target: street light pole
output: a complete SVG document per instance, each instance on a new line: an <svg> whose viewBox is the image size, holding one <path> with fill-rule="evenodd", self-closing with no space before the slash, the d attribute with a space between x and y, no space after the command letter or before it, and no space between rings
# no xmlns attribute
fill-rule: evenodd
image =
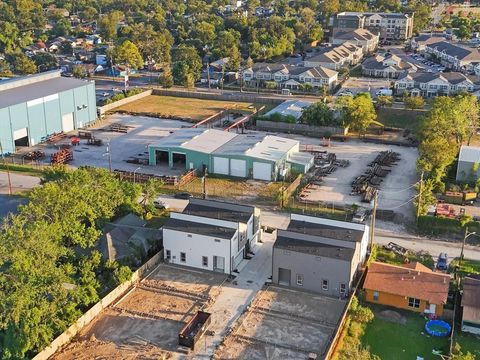
<svg viewBox="0 0 480 360"><path fill-rule="evenodd" d="M11 197L12 193L12 187L10 173L9 167L7 163L6 162L5 158L1 141L0 142L0 151L5 168L6 168L8 181L9 190L9 194Z"/></svg>
<svg viewBox="0 0 480 360"><path fill-rule="evenodd" d="M141 169L141 167L138 167L134 170L133 175L133 182L135 185L136 181L134 180L136 180L135 176L137 171Z"/></svg>
<svg viewBox="0 0 480 360"><path fill-rule="evenodd" d="M464 236L462 244L461 252L459 262L459 268L461 265L462 260L463 262L464 253L464 249L466 242L467 238L472 235L476 235L476 232L468 232L468 227L466 227L465 230Z"/></svg>

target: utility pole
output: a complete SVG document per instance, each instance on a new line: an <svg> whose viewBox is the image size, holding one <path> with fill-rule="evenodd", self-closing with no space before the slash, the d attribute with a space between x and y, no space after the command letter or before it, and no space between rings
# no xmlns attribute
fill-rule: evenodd
<svg viewBox="0 0 480 360"><path fill-rule="evenodd" d="M202 179L203 191L203 199L206 199L206 182L207 170L207 166L205 165L203 165L203 175Z"/></svg>
<svg viewBox="0 0 480 360"><path fill-rule="evenodd" d="M372 214L370 229L370 250L371 252L373 247L374 241L374 234L375 228L376 214L378 199L378 190L375 191L373 202L374 201L373 207Z"/></svg>
<svg viewBox="0 0 480 360"><path fill-rule="evenodd" d="M3 161L4 165L6 169L8 181L9 190L9 194L11 197L12 193L12 187L10 173L9 167L7 163L6 162L5 158L1 141L0 142L0 151Z"/></svg>
<svg viewBox="0 0 480 360"><path fill-rule="evenodd" d="M111 151L111 147L110 140L107 145L107 150L109 162L109 171L111 174L112 170L112 164Z"/></svg>
<svg viewBox="0 0 480 360"><path fill-rule="evenodd" d="M211 89L210 78L210 64L208 60L207 65L207 77L208 87L209 91Z"/></svg>
<svg viewBox="0 0 480 360"><path fill-rule="evenodd" d="M419 197L417 207L417 213L416 220L418 226L418 221L420 214L420 212L422 197L423 183L424 171L422 171L421 176L419 191Z"/></svg>

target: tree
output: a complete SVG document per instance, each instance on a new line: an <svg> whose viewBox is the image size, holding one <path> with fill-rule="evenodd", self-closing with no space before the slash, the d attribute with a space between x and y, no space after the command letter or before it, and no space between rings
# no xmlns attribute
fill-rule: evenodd
<svg viewBox="0 0 480 360"><path fill-rule="evenodd" d="M334 122L333 114L329 107L323 102L318 102L303 110L302 114L299 120L301 123L305 123L310 125L321 126L331 126L335 125Z"/></svg>
<svg viewBox="0 0 480 360"><path fill-rule="evenodd" d="M377 101L376 103L378 107L380 107L391 106L393 102L393 97L391 96L379 96L377 97Z"/></svg>
<svg viewBox="0 0 480 360"><path fill-rule="evenodd" d="M72 73L75 78L79 78L81 79L87 77L87 72L84 66L80 65L77 65L73 67Z"/></svg>
<svg viewBox="0 0 480 360"><path fill-rule="evenodd" d="M162 76L160 84L165 88L170 88L173 86L174 82L173 76L172 73L171 69L168 65L168 67L164 68L163 76Z"/></svg>
<svg viewBox="0 0 480 360"><path fill-rule="evenodd" d="M33 61L24 54L23 53L19 53L12 56L13 60L12 62L15 72L21 75L26 75L35 73L37 70L37 68L34 61Z"/></svg>
<svg viewBox="0 0 480 360"><path fill-rule="evenodd" d="M129 68L136 69L142 68L144 64L143 59L136 45L129 40L125 40L122 44L114 48L113 54L114 62L127 65Z"/></svg>
<svg viewBox="0 0 480 360"><path fill-rule="evenodd" d="M73 48L72 44L68 41L65 41L61 43L61 45L60 50L61 54L68 55L73 55Z"/></svg>
<svg viewBox="0 0 480 360"><path fill-rule="evenodd" d="M114 11L102 16L98 21L99 32L102 38L106 40L106 41L110 41L115 39L117 34L117 25L123 16L122 12L118 11Z"/></svg>
<svg viewBox="0 0 480 360"><path fill-rule="evenodd" d="M187 75L188 73L194 82L200 79L202 64L200 57L194 47L186 45L181 45L174 49L172 54L173 68L172 70L175 81L181 84L185 84Z"/></svg>
<svg viewBox="0 0 480 360"><path fill-rule="evenodd" d="M0 21L0 53L10 54L23 48L32 42L30 31L26 31L24 32L20 31L17 25L11 22L7 21Z"/></svg>
<svg viewBox="0 0 480 360"><path fill-rule="evenodd" d="M233 30L229 30L220 32L216 39L213 54L215 58L228 58L227 67L228 70L236 71L240 68L241 58L239 47L240 41L240 32Z"/></svg>
<svg viewBox="0 0 480 360"><path fill-rule="evenodd" d="M49 53L38 53L32 57L32 59L35 63L38 69L42 71L56 69L58 66L57 58L53 55Z"/></svg>
<svg viewBox="0 0 480 360"><path fill-rule="evenodd" d="M455 160L458 150L458 146L448 140L448 138L441 136L431 136L422 141L419 146L419 157L417 164L419 170L426 172L427 176L433 179L436 184L440 183L441 180L445 174L448 166Z"/></svg>
<svg viewBox="0 0 480 360"><path fill-rule="evenodd" d="M434 191L441 185L433 179L428 179L423 182L421 189L421 197L420 195L414 200L416 210L420 205L419 214L422 216L427 215L429 207L436 204L437 200L436 196L434 195ZM420 185L416 185L416 189L420 194ZM421 202L418 201L421 199Z"/></svg>
<svg viewBox="0 0 480 360"><path fill-rule="evenodd" d="M374 319L374 315L371 309L367 307L365 307L359 304L358 299L355 295L354 297L349 310L349 314L352 320L361 323L365 324L370 322Z"/></svg>
<svg viewBox="0 0 480 360"><path fill-rule="evenodd" d="M425 103L424 99L420 96L405 96L403 99L405 107L412 110L415 109L420 109L424 107Z"/></svg>
<svg viewBox="0 0 480 360"><path fill-rule="evenodd" d="M0 76L4 77L8 77L13 75L12 71L11 70L11 66L6 60L0 59Z"/></svg>
<svg viewBox="0 0 480 360"><path fill-rule="evenodd" d="M344 123L360 133L365 133L369 126L376 121L376 112L371 97L369 93L361 93L353 97L346 96L342 97L337 100L337 106L340 109Z"/></svg>

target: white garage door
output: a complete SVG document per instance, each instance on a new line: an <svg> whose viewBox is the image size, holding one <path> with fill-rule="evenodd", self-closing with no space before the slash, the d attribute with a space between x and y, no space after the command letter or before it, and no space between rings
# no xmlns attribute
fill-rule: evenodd
<svg viewBox="0 0 480 360"><path fill-rule="evenodd" d="M69 113L62 116L62 131L66 133L74 130L74 115L73 113Z"/></svg>
<svg viewBox="0 0 480 360"><path fill-rule="evenodd" d="M230 164L230 174L231 176L242 177L246 177L246 161L244 160L235 159L231 159Z"/></svg>
<svg viewBox="0 0 480 360"><path fill-rule="evenodd" d="M229 162L228 158L216 157L214 157L214 173L217 174L228 175L229 173L229 168L228 164Z"/></svg>
<svg viewBox="0 0 480 360"><path fill-rule="evenodd" d="M253 162L253 177L254 179L271 181L271 164L267 163L255 162Z"/></svg>
<svg viewBox="0 0 480 360"><path fill-rule="evenodd" d="M28 136L28 133L27 128L24 128L14 131L14 140L18 140Z"/></svg>

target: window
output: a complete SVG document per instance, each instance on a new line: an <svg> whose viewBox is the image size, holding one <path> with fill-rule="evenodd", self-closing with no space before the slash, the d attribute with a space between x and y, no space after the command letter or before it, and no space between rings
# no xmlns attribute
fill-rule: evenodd
<svg viewBox="0 0 480 360"><path fill-rule="evenodd" d="M170 261L171 259L171 252L170 250L166 250L165 255L166 253L166 257L165 257L167 261Z"/></svg>
<svg viewBox="0 0 480 360"><path fill-rule="evenodd" d="M297 274L296 277L296 282L298 286L303 286L303 281L304 279L302 274Z"/></svg>
<svg viewBox="0 0 480 360"><path fill-rule="evenodd" d="M420 300L418 299L412 298L408 298L408 306L414 308L419 308L420 306Z"/></svg>
<svg viewBox="0 0 480 360"><path fill-rule="evenodd" d="M379 293L378 291L374 291L373 294L373 299L374 301L378 301L379 297Z"/></svg>
<svg viewBox="0 0 480 360"><path fill-rule="evenodd" d="M202 256L202 266L207 267L208 267L208 257L206 256Z"/></svg>
<svg viewBox="0 0 480 360"><path fill-rule="evenodd" d="M182 252L180 254L180 261L182 262L186 262L186 253Z"/></svg>
<svg viewBox="0 0 480 360"><path fill-rule="evenodd" d="M345 294L346 292L346 285L345 283L341 283L340 286L340 292L341 294Z"/></svg>
<svg viewBox="0 0 480 360"><path fill-rule="evenodd" d="M187 237L191 238L193 236L191 234L187 234Z"/></svg>
<svg viewBox="0 0 480 360"><path fill-rule="evenodd" d="M213 241L217 242L221 242L221 240L220 239L216 239ZM236 239L235 238L235 240L236 240Z"/></svg>
<svg viewBox="0 0 480 360"><path fill-rule="evenodd" d="M324 291L328 291L328 280L322 280L322 288Z"/></svg>

